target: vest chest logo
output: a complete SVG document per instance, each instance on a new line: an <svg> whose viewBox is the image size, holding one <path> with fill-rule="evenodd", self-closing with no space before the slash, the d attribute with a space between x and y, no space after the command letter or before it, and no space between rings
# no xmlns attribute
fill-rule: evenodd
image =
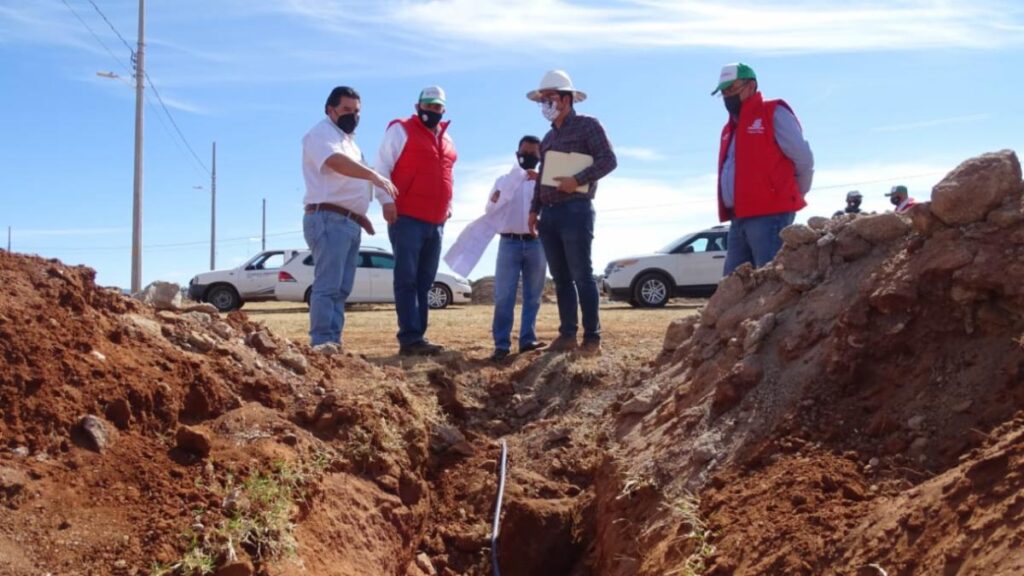
<svg viewBox="0 0 1024 576"><path fill-rule="evenodd" d="M752 134L764 134L764 127L763 122L761 117L755 119L747 129L747 133Z"/></svg>

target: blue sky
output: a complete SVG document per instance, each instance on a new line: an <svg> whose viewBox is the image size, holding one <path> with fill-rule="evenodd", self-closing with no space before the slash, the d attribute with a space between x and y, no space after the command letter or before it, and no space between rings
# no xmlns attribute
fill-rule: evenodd
<svg viewBox="0 0 1024 576"><path fill-rule="evenodd" d="M146 69L183 134L206 168L191 156L150 89L146 112L143 283L161 278L182 283L209 266L209 168L211 141L218 146L218 268L238 264L259 250L262 198L268 202L267 247L302 247L300 138L322 115L324 97L334 85L350 84L363 95L363 115L356 138L368 158L374 158L388 120L409 115L420 88L436 83L447 89L450 130L459 151L453 220L446 227L446 245L481 212L492 181L510 168L519 136L548 130L537 106L524 98L549 68L564 68L590 97L577 110L601 119L619 155L619 169L599 185L594 262L599 271L611 259L658 248L681 234L715 224L715 149L725 114L720 98L710 96L722 64L741 60L756 69L764 96L785 98L796 111L817 159L814 186L799 220L840 209L847 190L860 189L867 209L887 210L886 190L905 183L918 200L927 199L932 186L963 159L988 151L1021 148L1024 126L1020 71L1024 56L1024 4L1006 1L802 2L735 2L639 0L616 2L437 0L426 2L345 2L337 0L148 0ZM87 0L0 0L0 103L5 111L0 149L0 226L13 228L13 249L95 267L100 284L127 286L130 272L134 91L128 81L130 52ZM93 0L132 47L137 35L137 1ZM493 274L495 243L470 277ZM387 246L386 234L380 233L363 244ZM123 80L98 77L98 71L115 71ZM382 230L379 205L370 214Z"/></svg>

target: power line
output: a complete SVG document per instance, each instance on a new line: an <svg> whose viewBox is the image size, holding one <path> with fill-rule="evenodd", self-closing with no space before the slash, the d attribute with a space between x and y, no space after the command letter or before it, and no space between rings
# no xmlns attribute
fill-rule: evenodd
<svg viewBox="0 0 1024 576"><path fill-rule="evenodd" d="M194 159L202 168L206 174L210 174L210 169L206 166L195 152L176 122L170 112L156 87L147 73L144 73L145 79L151 88L164 111L178 135Z"/></svg>
<svg viewBox="0 0 1024 576"><path fill-rule="evenodd" d="M93 0L88 0L89 2L101 17L132 54L134 59L135 51L106 16L99 7Z"/></svg>
<svg viewBox="0 0 1024 576"><path fill-rule="evenodd" d="M106 51L118 65L120 65L130 76L131 72L131 67L123 62L120 58L116 56L112 50L107 45L75 10L66 0L61 0L63 3L76 18L88 31L93 37ZM131 54L134 55L134 51L129 47ZM127 81L121 80L124 81L127 85Z"/></svg>
<svg viewBox="0 0 1024 576"><path fill-rule="evenodd" d="M195 152L187 139L184 135L147 72L143 72L145 80L149 85L156 97L165 114L170 121L175 131L193 158L207 175L210 171ZM124 37L117 29L96 3L94 0L88 0L95 10L124 45L129 50L132 55L133 66L135 62L135 51ZM82 19L78 16L67 2L67 0L61 0L70 9L101 44L113 56L112 52Z"/></svg>

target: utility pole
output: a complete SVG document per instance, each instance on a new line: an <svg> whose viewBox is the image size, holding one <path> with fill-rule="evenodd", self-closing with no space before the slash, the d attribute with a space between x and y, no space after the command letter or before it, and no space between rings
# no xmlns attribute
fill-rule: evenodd
<svg viewBox="0 0 1024 576"><path fill-rule="evenodd" d="M262 203L262 230L261 239L262 237L261 250L266 252L266 200L267 199L263 198Z"/></svg>
<svg viewBox="0 0 1024 576"><path fill-rule="evenodd" d="M212 151L211 193L211 235L210 258L210 270L215 270L215 253L216 231L216 142L213 142Z"/></svg>
<svg viewBox="0 0 1024 576"><path fill-rule="evenodd" d="M138 38L137 49L135 55L135 74L136 86L134 184L132 222L131 287L132 294L141 291L142 243L142 210L143 188L143 124L145 71L144 62L144 28L145 0L139 0Z"/></svg>

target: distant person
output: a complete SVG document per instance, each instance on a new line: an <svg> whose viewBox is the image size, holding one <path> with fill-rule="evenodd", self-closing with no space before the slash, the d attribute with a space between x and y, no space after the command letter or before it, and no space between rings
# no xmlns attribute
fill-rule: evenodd
<svg viewBox="0 0 1024 576"><path fill-rule="evenodd" d="M891 188L890 192L884 195L890 198L891 204L895 206L895 212L898 214L907 212L915 203L915 200L909 196L907 187L903 185L896 185Z"/></svg>
<svg viewBox="0 0 1024 576"><path fill-rule="evenodd" d="M845 214L859 214L862 212L860 207L862 200L862 194L858 191L849 191L846 196L846 206L844 210L837 211L833 216L833 218L841 216Z"/></svg>
<svg viewBox="0 0 1024 576"><path fill-rule="evenodd" d="M372 235L374 230L366 215L371 199L371 183L382 191L382 195L390 199L397 194L392 182L363 164L363 156L355 140L361 106L360 95L352 88L340 85L330 92L324 107L326 117L312 127L302 140L302 168L305 184L303 234L313 256L314 274L310 297L310 340L312 346L322 352L339 352L341 347L341 335L344 325L344 305L352 289L357 266L362 229Z"/></svg>
<svg viewBox="0 0 1024 576"><path fill-rule="evenodd" d="M616 168L617 160L603 127L596 118L577 114L573 105L586 99L586 93L575 89L567 72L552 69L543 76L538 89L526 94L529 99L540 103L542 114L552 125L540 144L541 170L537 180L529 218L530 233L539 234L555 285L560 322L559 335L548 349L559 351L575 349L578 345L577 338L578 324L577 305L582 312L584 353L600 352L601 330L599 318L599 292L593 273L591 249L594 235L595 212L592 201L596 193L597 182ZM593 163L574 174L554 174L548 160L550 152L581 153L590 157ZM555 185L543 185L545 171L554 176Z"/></svg>
<svg viewBox="0 0 1024 576"><path fill-rule="evenodd" d="M721 92L728 119L722 131L720 143L718 196L720 222L730 221L727 255L723 274L728 275L741 264L751 262L754 267L761 267L771 261L781 247L780 231L794 221L796 212L806 206L804 197L810 189L813 176L813 156L808 142L804 139L801 126L789 105L782 100L764 100L760 92L754 70L745 64L737 63L723 66L717 86L712 95Z"/></svg>
<svg viewBox="0 0 1024 576"><path fill-rule="evenodd" d="M412 117L393 120L389 125L380 146L376 169L393 180L398 192L391 203L382 195L384 219L388 222L388 231L395 258L394 280L393 285L399 330L397 334L400 355L436 355L444 349L430 342L425 338L428 322L428 294L433 284L439 263L444 225L450 216L453 187L453 166L457 159L454 143L447 132L449 122L441 122L446 110L445 92L439 86L430 86L421 91Z"/></svg>

